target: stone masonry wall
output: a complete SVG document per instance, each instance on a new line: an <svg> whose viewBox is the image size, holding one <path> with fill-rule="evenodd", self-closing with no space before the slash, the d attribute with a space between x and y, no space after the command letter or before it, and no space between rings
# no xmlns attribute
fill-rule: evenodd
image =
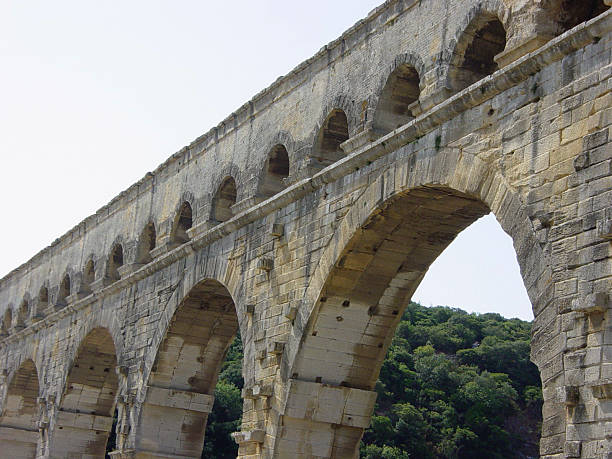
<svg viewBox="0 0 612 459"><path fill-rule="evenodd" d="M218 127L182 150L156 170L0 282L0 315L3 319L0 442L16 457L70 457L75 454L102 457L115 410L118 417L114 457L199 457L207 414L212 406L216 376L225 350L238 329L245 349L242 431L235 434L240 458L354 457L375 402L373 387L397 320L432 261L465 226L491 210L512 238L535 315L531 355L541 372L544 394L541 456L548 459L565 457L607 459L611 457L612 338L610 296L612 273L612 108L612 15L603 2L583 2L590 15L560 1L388 1L310 60L254 98ZM412 116L387 133L373 125L389 76L408 66L418 75L418 99L410 104ZM494 21L506 30L505 45L494 57L500 70L463 89L458 88L473 75L465 65L474 39L496 44ZM273 147L282 143L288 152L289 167L284 190L272 197L261 192ZM224 188L224 199L234 200L231 219L220 223L213 218L219 187L229 175L237 185L235 197ZM342 140L339 160L324 168L315 147L326 132ZM154 249L141 259L143 228L154 223ZM184 240L175 237L186 218L181 209L187 201L193 211ZM342 137L342 119L327 116L344 110L348 136ZM94 260L93 280L85 266Z"/></svg>

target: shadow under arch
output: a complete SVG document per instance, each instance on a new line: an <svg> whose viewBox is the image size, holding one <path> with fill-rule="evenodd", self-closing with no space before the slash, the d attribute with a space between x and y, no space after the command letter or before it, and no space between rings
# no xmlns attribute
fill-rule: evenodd
<svg viewBox="0 0 612 459"><path fill-rule="evenodd" d="M7 391L0 421L0 454L4 457L9 457L17 459L30 459L36 457L39 437L38 425L39 415L38 407L39 385L38 373L35 363L29 359L23 362L10 381Z"/></svg>
<svg viewBox="0 0 612 459"><path fill-rule="evenodd" d="M112 426L118 386L118 379L115 368L117 364L116 349L112 335L106 328L98 327L90 331L80 344L66 381L64 392L60 401L50 446L50 458L67 458L87 456L93 458L105 458L106 445Z"/></svg>
<svg viewBox="0 0 612 459"><path fill-rule="evenodd" d="M232 295L224 285L214 279L204 279L191 288L178 305L157 351L156 357L148 378L146 393L142 407L135 437L137 452L156 456L185 457L199 458L202 452L208 415L213 407L215 386L227 351L238 331L238 320Z"/></svg>
<svg viewBox="0 0 612 459"><path fill-rule="evenodd" d="M520 201L476 158L459 158L456 168L448 169L449 177L413 176L405 183L397 183L401 171L392 169L375 181L364 193L363 206L354 206L342 221L314 273L294 325L296 333L289 339L281 368L282 378L288 382L288 395L281 422L284 427L271 449L282 456L284 445L297 444L299 449L312 451L312 455L324 457L353 457L364 430L368 425L376 397L373 390L384 358L402 314L430 265L460 232L481 216L493 211L506 232L512 237L521 267L522 276L536 314L550 303L551 292L547 287L547 261L535 237L531 223ZM394 167L414 169L408 161ZM460 171L471 170L472 183ZM434 163L442 160L443 154L434 159L419 159ZM339 400L331 410L332 399ZM432 165L429 171L441 170Z"/></svg>

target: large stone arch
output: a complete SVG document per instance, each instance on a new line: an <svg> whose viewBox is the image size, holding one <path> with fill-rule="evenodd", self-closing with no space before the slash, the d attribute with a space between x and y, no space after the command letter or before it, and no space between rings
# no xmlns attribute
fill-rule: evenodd
<svg viewBox="0 0 612 459"><path fill-rule="evenodd" d="M21 363L19 367L10 377L6 393L2 394L3 402L0 418L0 448L3 456L18 459L30 459L36 457L39 440L39 413L38 398L40 394L40 388L39 375L35 362L28 358Z"/></svg>
<svg viewBox="0 0 612 459"><path fill-rule="evenodd" d="M436 152L425 150L392 165L371 184L341 222L314 272L294 324L281 365L281 378L287 382L275 443L271 448L274 457L282 457L292 451L306 456L344 458L354 456L364 429L368 424L376 397L373 389L384 357L404 308L431 264L458 233L482 215L492 210L502 227L513 239L524 281L536 314L535 337L539 328L547 326L543 311L551 302L549 262L539 243L525 206L500 176L481 160L451 148L444 148ZM541 367L545 364L532 352L534 361ZM537 343L531 348L537 352Z"/></svg>
<svg viewBox="0 0 612 459"><path fill-rule="evenodd" d="M214 404L214 391L221 366L227 350L240 328L234 300L230 290L220 281L207 277L194 282L190 276L178 286L166 307L163 332L156 335L150 348L155 351L152 364L145 363L142 379L144 383L139 392L140 410L132 421L131 446L137 457L186 457L200 458L202 451L207 418ZM120 449L125 450L127 443L123 439L118 442Z"/></svg>
<svg viewBox="0 0 612 459"><path fill-rule="evenodd" d="M50 457L65 458L75 457L80 454L85 454L89 457L105 457L106 445L112 427L118 386L118 379L116 371L117 361L117 346L109 329L97 326L93 327L82 327L84 332L90 329L82 340L72 358L64 388L57 407L49 449Z"/></svg>

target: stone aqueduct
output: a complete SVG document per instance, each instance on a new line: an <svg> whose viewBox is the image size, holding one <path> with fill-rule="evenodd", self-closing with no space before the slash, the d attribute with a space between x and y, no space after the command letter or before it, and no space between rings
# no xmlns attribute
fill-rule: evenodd
<svg viewBox="0 0 612 459"><path fill-rule="evenodd" d="M117 409L115 458L194 458L200 455L219 368L230 342L239 330L245 348L242 431L235 433L240 458L353 458L375 403L374 384L398 319L428 267L457 234L477 218L492 211L513 241L535 316L531 355L541 374L544 398L541 457L612 459L612 313L609 306L612 281L612 27L611 0L390 0L222 122L0 281L2 325L0 372L0 456L15 458L102 458Z"/></svg>

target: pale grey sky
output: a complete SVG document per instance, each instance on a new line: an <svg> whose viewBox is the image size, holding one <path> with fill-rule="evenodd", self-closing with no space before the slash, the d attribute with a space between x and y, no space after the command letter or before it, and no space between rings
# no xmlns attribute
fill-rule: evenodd
<svg viewBox="0 0 612 459"><path fill-rule="evenodd" d="M341 34L381 2L377 1L347 0L296 2L272 0L221 2L186 0L72 1L0 0L0 191L3 220L0 229L0 277L17 267L181 148L219 122L261 90ZM522 283L510 238L506 236L491 215L466 230L433 265L414 298L428 305L446 304L477 312L496 311L508 317L532 318L531 308Z"/></svg>

